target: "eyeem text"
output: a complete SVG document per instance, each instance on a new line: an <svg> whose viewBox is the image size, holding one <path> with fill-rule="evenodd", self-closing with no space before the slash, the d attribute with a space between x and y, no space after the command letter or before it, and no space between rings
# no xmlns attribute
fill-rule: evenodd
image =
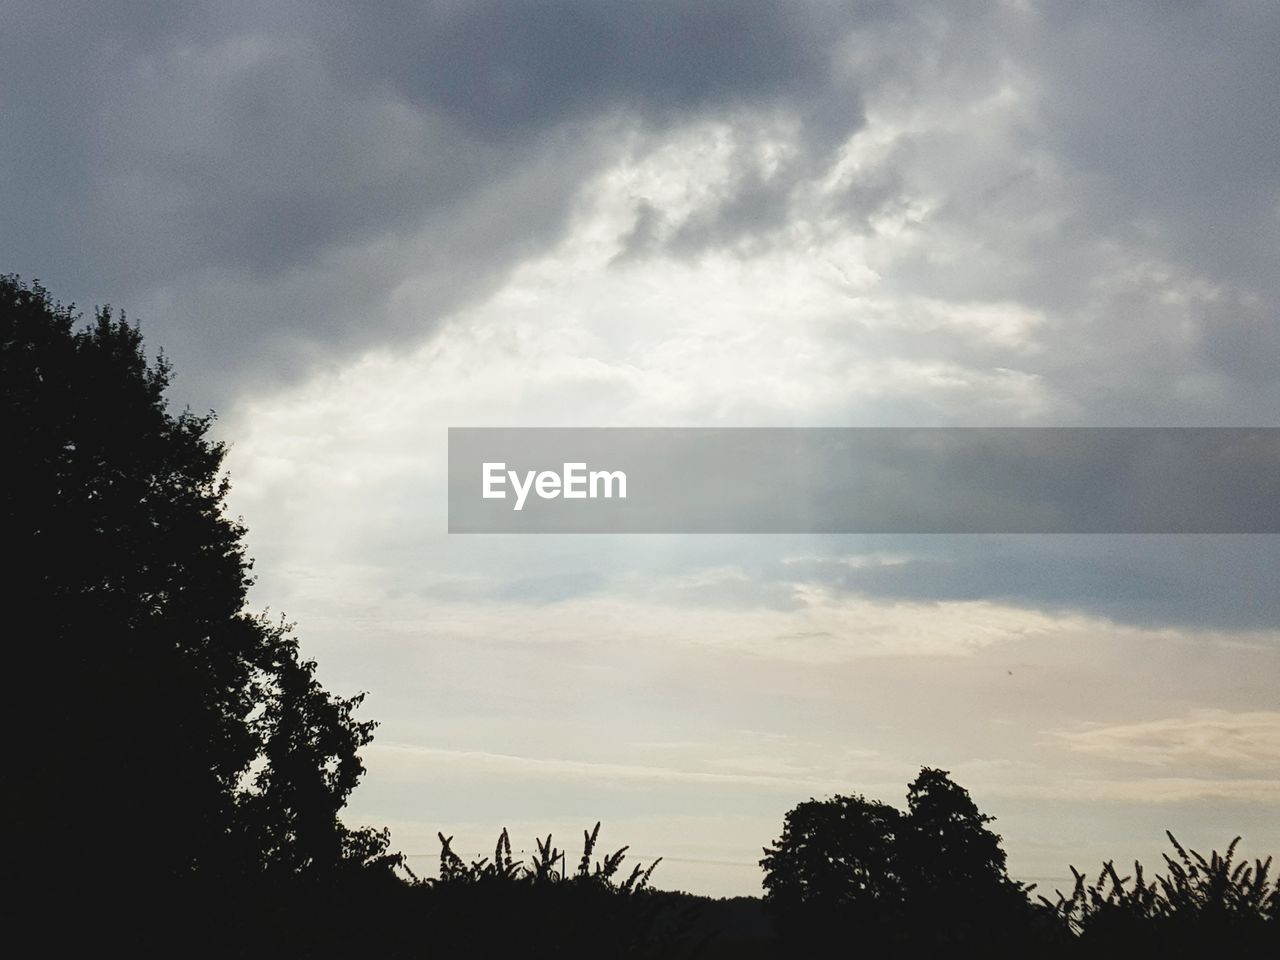
<svg viewBox="0 0 1280 960"><path fill-rule="evenodd" d="M520 472L516 470L508 470L505 462L483 462L482 467L482 489L484 499L506 499L508 483L515 494L513 510L521 511L531 491L541 499L565 499L626 498L626 474L621 470L588 470L585 462L564 462L562 472L551 470Z"/></svg>

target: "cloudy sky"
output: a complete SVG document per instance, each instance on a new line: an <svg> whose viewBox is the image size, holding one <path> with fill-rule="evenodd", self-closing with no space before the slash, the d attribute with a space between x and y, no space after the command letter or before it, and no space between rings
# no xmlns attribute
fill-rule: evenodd
<svg viewBox="0 0 1280 960"><path fill-rule="evenodd" d="M1105 857L1158 859L1165 829L1206 850L1243 832L1248 851L1280 853L1280 549L1272 537L447 536L444 445L448 426L1280 426L1280 10L1265 0L1098 3L592 0L389 2L0 2L0 270L42 280L60 300L123 307L176 364L175 402L217 411L259 576L253 603L288 613L331 688L370 691L364 715L382 721L350 819L391 826L400 850L430 854L438 828L478 854L505 825L520 844L552 829L565 839L602 818L604 841L666 859L657 884L717 894L759 892L758 855L796 801L846 791L898 802L921 764L946 767L998 821L1015 875L1054 882Z"/></svg>

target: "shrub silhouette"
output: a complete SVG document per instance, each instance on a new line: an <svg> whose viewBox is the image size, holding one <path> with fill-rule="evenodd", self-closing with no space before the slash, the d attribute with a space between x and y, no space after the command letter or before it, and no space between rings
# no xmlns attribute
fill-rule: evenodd
<svg viewBox="0 0 1280 960"><path fill-rule="evenodd" d="M1135 861L1132 875L1121 876L1109 860L1092 883L1072 866L1075 884L1069 896L1058 891L1056 900L1040 897L1044 909L1072 936L1082 951L1135 952L1172 957L1216 955L1226 950L1253 951L1280 948L1280 885L1270 878L1271 859L1235 862L1235 850L1240 838L1233 840L1223 856L1214 851L1208 858L1184 848L1171 833L1166 833L1176 856L1163 855L1167 872L1147 881L1142 865Z"/></svg>
<svg viewBox="0 0 1280 960"><path fill-rule="evenodd" d="M553 845L551 836L535 840L536 852L528 864L513 859L508 831L500 832L493 856L467 863L452 850L452 837L439 836L441 847L439 878L419 882L430 919L432 948L442 956L506 957L514 945L508 936L493 936L493 931L519 931L520 952L532 957L690 957L700 945L689 932L690 909L680 898L650 890L649 880L660 859L645 867L638 865L619 880L627 846L594 860L600 829L600 823L584 833L582 853L573 871L568 868L567 854Z"/></svg>

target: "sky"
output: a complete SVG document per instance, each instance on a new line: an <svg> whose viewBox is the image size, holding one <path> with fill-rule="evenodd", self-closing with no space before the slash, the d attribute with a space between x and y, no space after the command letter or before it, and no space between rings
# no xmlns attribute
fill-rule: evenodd
<svg viewBox="0 0 1280 960"><path fill-rule="evenodd" d="M244 518L258 577L251 602L289 617L330 689L370 692L361 715L381 722L347 819L387 827L416 870L430 874L438 829L463 853L486 854L505 825L518 851L550 831L569 845L599 819L604 843L662 863L655 885L719 895L760 893L759 856L798 801L851 792L899 804L921 765L946 768L997 821L1013 874L1049 889L1106 858L1158 862L1169 828L1188 846L1280 854L1280 547L1273 536L451 536L446 533L446 428L456 426L1280 426L1280 10L1271 2L838 2L834 0L309 2L0 2L0 270L43 281L59 300L123 308L175 365L174 403L218 412L217 434L230 442L231 510Z"/></svg>

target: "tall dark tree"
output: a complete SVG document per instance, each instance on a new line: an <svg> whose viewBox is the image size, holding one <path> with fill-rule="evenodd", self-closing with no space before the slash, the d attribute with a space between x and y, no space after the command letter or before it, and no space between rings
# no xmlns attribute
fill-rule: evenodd
<svg viewBox="0 0 1280 960"><path fill-rule="evenodd" d="M950 779L948 771L925 767L908 787L907 795L909 826L903 837L904 853L908 860L917 860L922 873L921 882L941 888L953 888L987 883L1006 878L1006 857L1000 845L1000 837L987 828L996 818L981 813L967 790Z"/></svg>
<svg viewBox="0 0 1280 960"><path fill-rule="evenodd" d="M6 900L10 929L46 922L48 904L80 899L106 931L137 925L137 913L182 912L243 886L267 868L298 874L382 856L386 838L344 829L337 814L363 771L356 753L371 737L372 724L353 719L358 699L335 698L319 687L288 631L245 609L251 579L242 526L225 514L224 447L208 437L213 417L171 412L165 396L171 370L163 358L149 364L138 329L106 307L83 329L74 310L58 305L40 285L0 276L0 516L0 539L12 567L5 579L7 780L4 822L12 834L5 866L21 896Z"/></svg>
<svg viewBox="0 0 1280 960"><path fill-rule="evenodd" d="M948 771L925 767L907 789L908 814L898 843L899 865L907 894L908 915L916 929L932 928L940 945L978 947L990 953L1021 934L1031 915L1026 887L1009 878L1001 838L988 827L996 818L982 813L965 788L952 781Z"/></svg>

